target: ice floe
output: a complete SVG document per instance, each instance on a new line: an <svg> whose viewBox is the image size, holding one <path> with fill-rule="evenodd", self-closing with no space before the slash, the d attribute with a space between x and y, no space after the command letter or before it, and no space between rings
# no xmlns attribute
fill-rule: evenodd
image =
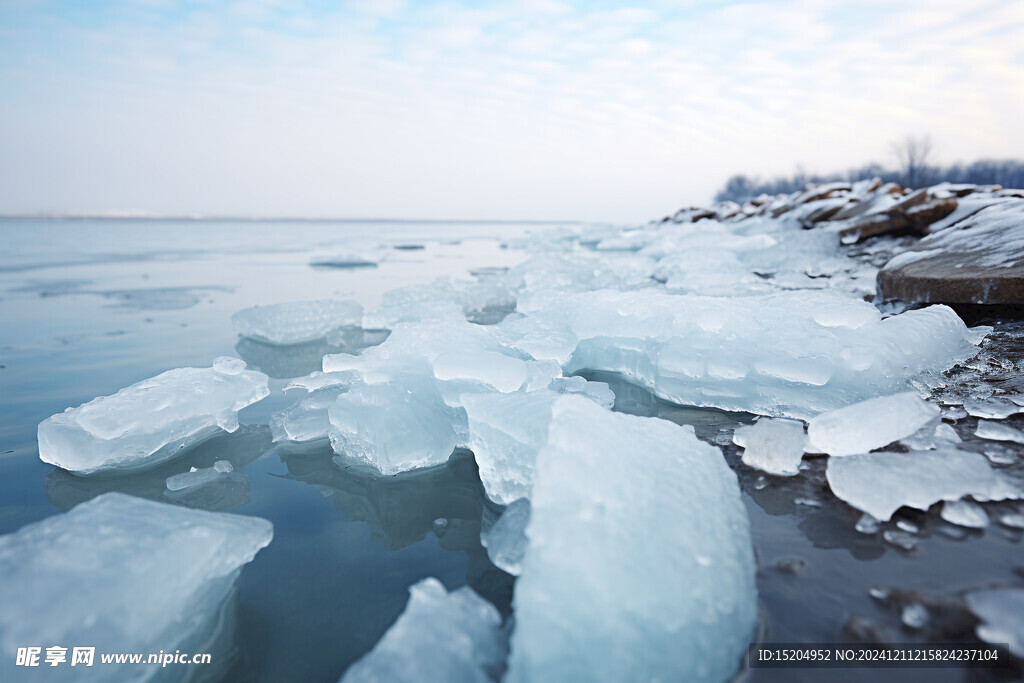
<svg viewBox="0 0 1024 683"><path fill-rule="evenodd" d="M102 472L120 474L151 468L179 455L219 431L233 432L239 427L237 411L269 395L268 377L262 373L240 369L237 363L228 364L221 358L213 368L180 368L171 370L123 389L113 395L101 397L47 418L38 427L39 454L41 460L80 475Z"/></svg>
<svg viewBox="0 0 1024 683"><path fill-rule="evenodd" d="M0 588L4 596L4 609L0 611L0 642L5 660L13 666L17 648L30 645L95 646L94 668L66 668L75 680L144 680L172 669L99 663L99 652L166 652L211 653L213 663L186 672L180 665L173 671L178 678L214 678L225 673L233 661L235 616L234 587L242 567L272 541L272 523L257 517L199 511L109 492L63 513L0 537ZM40 680L62 673L44 665Z"/></svg>
<svg viewBox="0 0 1024 683"><path fill-rule="evenodd" d="M231 321L235 332L241 336L269 344L290 345L319 340L337 344L349 341L348 337L361 336L363 311L360 305L351 301L310 301L283 303L248 308L234 314Z"/></svg>
<svg viewBox="0 0 1024 683"><path fill-rule="evenodd" d="M938 407L925 401L912 391L870 399L823 413L811 419L808 426L808 437L811 447L817 451L834 456L844 456L867 452L882 447L926 429L934 430L939 423L940 411Z"/></svg>
<svg viewBox="0 0 1024 683"><path fill-rule="evenodd" d="M993 470L985 457L977 453L949 447L929 451L913 451L905 453L883 452L853 455L829 459L826 474L832 493L852 506L882 521L887 521L902 505L926 511L935 502L954 501L971 494L976 500L989 501L1021 498L1021 488L1001 473Z"/></svg>
<svg viewBox="0 0 1024 683"><path fill-rule="evenodd" d="M983 622L976 627L977 637L986 642L995 644L1008 643L1010 652L1018 658L1024 659L1024 589L1016 588L999 588L968 593L966 599L969 609Z"/></svg>

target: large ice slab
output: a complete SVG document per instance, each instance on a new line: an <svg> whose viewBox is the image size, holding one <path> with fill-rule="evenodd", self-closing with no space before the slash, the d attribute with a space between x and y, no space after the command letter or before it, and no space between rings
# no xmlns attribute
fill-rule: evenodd
<svg viewBox="0 0 1024 683"><path fill-rule="evenodd" d="M47 418L38 427L40 460L81 475L105 472L120 474L151 468L175 457L208 437L221 431L233 432L239 427L237 411L269 395L268 377L262 373L246 370L243 362L237 359L219 359L212 368L180 368L171 370L123 389L113 395L101 397Z"/></svg>
<svg viewBox="0 0 1024 683"><path fill-rule="evenodd" d="M479 596L468 586L448 592L438 579L428 578L410 587L410 598L403 613L370 652L351 666L341 679L342 683L374 683L387 681L397 683L418 683L425 680L488 683L498 679L507 653L507 639L502 630L500 614L493 605Z"/></svg>
<svg viewBox="0 0 1024 683"><path fill-rule="evenodd" d="M937 306L883 318L871 304L835 294L820 292L792 292L760 297L717 298L692 295L675 296L654 291L600 291L572 295L536 295L519 300L519 309L524 315L497 325L507 342L538 359L547 358L561 362L566 375L589 370L619 372L670 402L802 419L867 398L914 389L918 383L941 385L945 380L941 372L976 353L983 335L969 329L949 307Z"/></svg>
<svg viewBox="0 0 1024 683"><path fill-rule="evenodd" d="M529 542L514 595L515 626L507 681L720 681L729 679L738 668L757 621L755 566L747 518L735 476L717 449L698 440L691 430L666 421L610 412L579 396L566 396L556 401L548 442L539 455L527 534Z"/></svg>
<svg viewBox="0 0 1024 683"><path fill-rule="evenodd" d="M232 592L241 568L270 543L274 529L269 521L254 517L198 511L110 492L63 513L0 537L0 591L4 596L4 608L0 612L0 636L5 664L14 664L17 647L59 645L68 648L68 665L19 670L25 681L37 673L39 681L60 678L60 673L75 681L180 680L210 676L230 665L234 626ZM100 664L100 653L115 652L211 652L213 663L187 672L183 665L153 666ZM95 646L94 667L70 666L72 646Z"/></svg>
<svg viewBox="0 0 1024 683"><path fill-rule="evenodd" d="M845 456L874 450L929 428L933 429L939 422L940 408L927 402L914 392L903 392L898 394L870 399L823 413L811 419L808 426L808 439L813 450L835 456Z"/></svg>
<svg viewBox="0 0 1024 683"><path fill-rule="evenodd" d="M929 451L912 451L905 453L869 453L829 459L826 473L828 482L834 494L852 506L870 514L878 520L887 521L902 505L922 510L939 501L954 501L971 494L976 500L987 501L1021 498L1023 492L1014 483L992 468L985 457L977 453L947 447Z"/></svg>
<svg viewBox="0 0 1024 683"><path fill-rule="evenodd" d="M293 302L251 307L235 313L231 320L235 332L241 336L270 344L287 345L323 340L333 344L342 344L354 335L361 335L363 311L358 303L350 301L325 301Z"/></svg>

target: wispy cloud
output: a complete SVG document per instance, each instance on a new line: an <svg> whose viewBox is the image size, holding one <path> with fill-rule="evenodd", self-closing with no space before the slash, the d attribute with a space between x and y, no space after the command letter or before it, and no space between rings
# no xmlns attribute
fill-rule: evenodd
<svg viewBox="0 0 1024 683"><path fill-rule="evenodd" d="M537 0L473 4L356 0L345 5L267 1L229 5L138 1L85 6L76 3L8 2L0 10L0 210L134 208L162 211L337 215L552 217L640 220L685 202L704 202L731 172L788 173L797 164L824 171L886 157L889 140L909 132L930 133L945 161L986 156L1023 156L1024 18L1019 3L933 2L897 8L872 0L852 6L826 2L658 2L644 8Z"/></svg>

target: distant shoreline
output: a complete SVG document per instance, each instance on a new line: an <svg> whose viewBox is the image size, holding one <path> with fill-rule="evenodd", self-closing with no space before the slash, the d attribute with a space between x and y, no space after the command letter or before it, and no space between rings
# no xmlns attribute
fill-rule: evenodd
<svg viewBox="0 0 1024 683"><path fill-rule="evenodd" d="M256 223L279 222L330 223L417 223L440 224L533 224L543 225L564 224L582 224L588 221L572 220L524 219L431 219L409 218L368 218L302 217L286 216L274 217L215 215L208 216L198 215L160 215L117 213L70 213L66 214L32 213L0 213L0 221L17 220L84 221L102 220L106 221L167 222L249 222Z"/></svg>

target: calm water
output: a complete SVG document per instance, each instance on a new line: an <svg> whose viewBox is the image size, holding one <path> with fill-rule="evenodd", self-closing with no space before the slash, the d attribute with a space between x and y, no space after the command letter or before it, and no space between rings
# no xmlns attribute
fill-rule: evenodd
<svg viewBox="0 0 1024 683"><path fill-rule="evenodd" d="M240 586L239 662L230 679L336 681L347 665L369 650L405 607L408 585L434 575L451 588L469 584L508 614L513 580L490 563L479 541L481 518L500 511L485 500L471 454L458 452L444 468L379 479L337 468L329 448L274 448L267 427L270 415L292 402L279 393L284 378L317 369L324 349L314 344L284 352L237 341L229 316L247 306L297 300L351 298L372 309L386 290L443 276L466 278L474 269L512 267L527 255L502 246L500 240L546 227L533 224L370 222L0 221L0 411L0 533L7 533L112 489L162 500L165 477L226 458L247 477L182 502L192 506L261 516L274 522L275 540L243 571ZM763 638L770 641L848 641L869 634L907 642L936 636L970 641L973 623L954 608L960 591L990 585L1018 585L1024 561L1020 533L999 527L951 536L947 525L923 514L913 520L922 528L917 549L909 553L853 530L858 513L831 498L824 481L824 461L814 459L799 480L762 479L739 463L735 447L725 446L726 457L740 476L758 555ZM239 355L273 377L271 397L241 412L241 430L208 442L185 457L152 472L121 479L82 480L38 461L35 425L52 414L175 367L207 365L219 355ZM617 392L617 409L695 425L699 436L715 443L752 416L670 406L609 376ZM352 237L417 248L392 249L378 268L313 268L309 261ZM934 605L935 623L920 633L900 627L898 603L908 595ZM752 680L823 680L823 673L761 670L749 675ZM963 672L895 672L895 680L971 680ZM878 673L828 671L829 680L878 680ZM885 603L868 597L871 586L897 589L897 597Z"/></svg>

